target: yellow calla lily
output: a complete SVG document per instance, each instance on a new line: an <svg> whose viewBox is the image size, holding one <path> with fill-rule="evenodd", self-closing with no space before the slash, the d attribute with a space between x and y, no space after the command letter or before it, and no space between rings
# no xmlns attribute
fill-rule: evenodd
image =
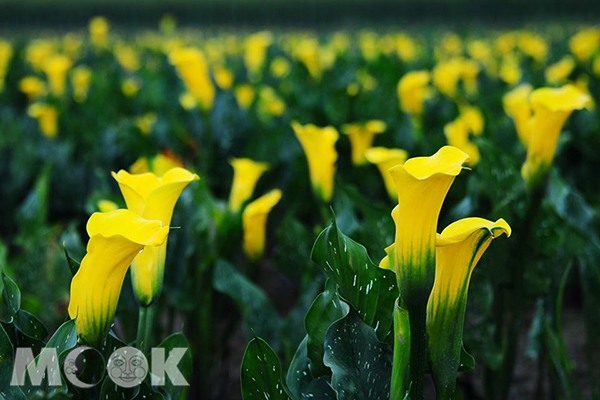
<svg viewBox="0 0 600 400"><path fill-rule="evenodd" d="M99 48L106 47L108 39L109 24L106 18L99 16L91 19L89 25L89 30L91 41L93 45Z"/></svg>
<svg viewBox="0 0 600 400"><path fill-rule="evenodd" d="M44 82L40 79L34 76L29 76L24 78L19 81L19 87L20 91L26 95L29 100L32 100L46 93L46 86Z"/></svg>
<svg viewBox="0 0 600 400"><path fill-rule="evenodd" d="M423 105L426 99L430 96L431 90L429 86L430 78L430 73L424 69L419 71L412 71L405 74L400 80L398 84L397 91L400 102L401 108L408 113L414 116L422 114L423 109Z"/></svg>
<svg viewBox="0 0 600 400"><path fill-rule="evenodd" d="M529 98L533 89L531 85L527 84L522 84L503 96L503 103L505 111L514 121L519 139L526 147L529 140L529 122L531 115L531 108Z"/></svg>
<svg viewBox="0 0 600 400"><path fill-rule="evenodd" d="M339 137L337 130L330 126L321 128L312 124L302 125L293 120L292 127L305 153L308 163L311 181L314 190L321 199L326 202L330 201L333 195L334 177L336 167L335 165L338 156L335 148L335 144Z"/></svg>
<svg viewBox="0 0 600 400"><path fill-rule="evenodd" d="M108 200L104 199L97 201L97 206L100 212L105 213L117 210L119 209L119 207L115 202Z"/></svg>
<svg viewBox="0 0 600 400"><path fill-rule="evenodd" d="M493 240L503 234L511 236L511 228L502 218L494 222L479 218L466 218L455 222L445 228L437 238L435 281L428 303L427 320L428 345L433 377L438 398L451 399L455 388L456 376L459 367L468 290L472 272L480 259Z"/></svg>
<svg viewBox="0 0 600 400"><path fill-rule="evenodd" d="M51 93L56 96L62 96L65 89L67 72L69 71L72 65L72 62L70 58L64 55L57 54L52 56L46 60L43 66L43 69L48 78Z"/></svg>
<svg viewBox="0 0 600 400"><path fill-rule="evenodd" d="M173 168L160 177L152 173L133 175L123 170L112 174L119 186L128 208L143 218L161 221L164 226L170 226L172 216L175 205L182 191L190 183L200 178L196 175L182 168ZM156 297L162 288L167 240L162 245L155 247L149 247L134 260L132 266L132 279L134 290L142 305L149 305Z"/></svg>
<svg viewBox="0 0 600 400"><path fill-rule="evenodd" d="M88 95L89 88L92 80L92 71L89 67L85 66L80 66L73 69L71 76L71 80L73 91L73 96L76 102L81 103L85 101Z"/></svg>
<svg viewBox="0 0 600 400"><path fill-rule="evenodd" d="M260 32L250 35L246 40L245 45L244 60L250 79L254 81L258 80L260 77L260 73L266 57L266 52L273 40L271 32L265 31L264 32Z"/></svg>
<svg viewBox="0 0 600 400"><path fill-rule="evenodd" d="M144 253L146 246L159 246L164 243L168 234L168 229L158 220L147 220L128 210L118 210L107 213L94 213L87 222L87 231L90 238L87 247L87 253L71 283L71 295L68 310L70 318L76 319L77 333L84 341L93 346L99 346L108 332L115 313L122 285L127 271L132 261L140 252Z"/></svg>
<svg viewBox="0 0 600 400"><path fill-rule="evenodd" d="M257 162L247 158L231 158L230 163L234 170L234 174L232 186L229 199L229 210L233 212L239 212L244 202L251 198L256 185L262 174L269 169L269 164L261 162Z"/></svg>
<svg viewBox="0 0 600 400"><path fill-rule="evenodd" d="M242 218L244 234L244 243L243 245L244 251L248 258L254 261L262 257L265 248L266 226L267 218L270 211L280 200L282 196L282 191L275 189L248 204L248 206L244 209Z"/></svg>
<svg viewBox="0 0 600 400"><path fill-rule="evenodd" d="M234 94L238 103L243 109L247 109L251 106L254 101L256 91L251 85L247 84L241 84L234 89Z"/></svg>
<svg viewBox="0 0 600 400"><path fill-rule="evenodd" d="M447 139L449 145L456 147L467 153L469 157L468 162L470 166L474 165L479 161L480 155L476 144L470 140L470 135L472 132L468 123L462 118L460 117L444 126L444 133Z"/></svg>
<svg viewBox="0 0 600 400"><path fill-rule="evenodd" d="M536 187L551 165L554 157L559 136L563 127L571 113L575 110L583 109L590 104L591 100L590 96L571 84L558 88L543 88L535 90L530 97L533 114L529 124L529 141L527 151L527 158L521 172L523 178L529 188Z"/></svg>
<svg viewBox="0 0 600 400"><path fill-rule="evenodd" d="M392 167L404 163L408 157L408 153L402 149L390 149L382 147L373 147L366 150L365 155L367 161L377 166L382 176L388 194L393 201L397 200L397 193L395 185L389 170Z"/></svg>
<svg viewBox="0 0 600 400"><path fill-rule="evenodd" d="M362 165L367 161L365 157L365 151L371 147L375 135L383 133L386 129L386 124L382 121L376 120L372 120L364 123L358 123L346 124L342 126L342 132L347 135L348 135L351 143L352 151L352 161L354 165Z"/></svg>
<svg viewBox="0 0 600 400"><path fill-rule="evenodd" d="M571 73L575 68L576 64L574 59L570 56L565 56L558 62L547 67L545 71L545 75L546 81L550 84L558 84L563 83L568 80L568 78Z"/></svg>
<svg viewBox="0 0 600 400"><path fill-rule="evenodd" d="M207 63L203 52L196 48L177 48L170 53L169 57L171 62L176 68L188 91L192 94L203 109L207 110L211 108L215 97L215 89L210 77Z"/></svg>
<svg viewBox="0 0 600 400"><path fill-rule="evenodd" d="M33 118L37 119L40 130L45 136L49 138L53 138L57 136L58 132L58 110L53 106L43 103L37 103L30 105L27 111L28 115Z"/></svg>
<svg viewBox="0 0 600 400"><path fill-rule="evenodd" d="M435 266L435 239L438 217L445 197L456 176L462 171L463 165L468 159L468 154L452 146L444 146L436 153L429 157L417 157L409 159L402 165L392 167L389 171L395 183L398 194L398 204L391 214L396 225L395 242L395 264L393 268L396 273L401 297L411 312L411 308L424 307L433 285Z"/></svg>

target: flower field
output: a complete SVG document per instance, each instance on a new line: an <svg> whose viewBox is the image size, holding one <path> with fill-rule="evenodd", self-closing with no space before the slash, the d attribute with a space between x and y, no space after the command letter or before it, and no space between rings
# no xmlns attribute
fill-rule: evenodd
<svg viewBox="0 0 600 400"><path fill-rule="evenodd" d="M600 27L550 23L525 29L360 29L340 31L196 29L182 28L167 14L154 30L124 31L104 17L93 18L86 29L0 36L0 288L0 399L339 399L600 399L600 179ZM118 350L138 351L144 373L133 363L130 371L111 355ZM135 385L120 384L114 368L140 379ZM80 356L66 368L76 350Z"/></svg>

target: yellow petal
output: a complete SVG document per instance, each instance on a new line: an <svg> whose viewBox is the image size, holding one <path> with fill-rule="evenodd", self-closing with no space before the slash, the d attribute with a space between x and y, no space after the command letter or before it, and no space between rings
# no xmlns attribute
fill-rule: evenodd
<svg viewBox="0 0 600 400"><path fill-rule="evenodd" d="M529 121L532 113L529 98L533 89L531 85L527 84L523 84L508 92L503 98L503 103L505 111L514 121L519 138L524 145L527 146L529 139Z"/></svg>
<svg viewBox="0 0 600 400"><path fill-rule="evenodd" d="M435 266L435 239L438 217L445 197L455 178L461 171L468 158L467 154L456 148L449 146L445 146L432 156L411 158L402 165L391 167L390 172L396 185L398 196L398 205L391 214L396 225L395 244L396 273L401 297L410 309L414 307L424 307L433 283Z"/></svg>
<svg viewBox="0 0 600 400"><path fill-rule="evenodd" d="M243 214L244 244L244 253L252 260L256 260L260 258L264 252L265 242L267 217L272 208L280 201L282 194L281 190L275 189L248 204L248 206L244 209Z"/></svg>
<svg viewBox="0 0 600 400"><path fill-rule="evenodd" d="M238 212L241 208L244 202L251 198L258 181L264 172L268 170L269 166L267 163L257 162L247 158L234 158L229 161L234 171L233 181L229 200L229 210L233 212Z"/></svg>
<svg viewBox="0 0 600 400"><path fill-rule="evenodd" d="M83 259L80 267L71 284L71 297L68 310L71 318L76 320L76 329L81 338L91 345L98 346L107 333L115 313L122 285L128 268L135 256L147 246L155 246L164 243L169 230L159 221L149 221L128 210L117 210L107 213L96 213L91 216L87 225L87 230L90 237L87 248L87 253Z"/></svg>
<svg viewBox="0 0 600 400"><path fill-rule="evenodd" d="M367 161L377 166L382 176L388 194L392 200L397 200L397 193L395 185L389 170L392 167L404 163L408 157L408 153L402 149L389 149L382 147L372 147L365 152L365 157Z"/></svg>
<svg viewBox="0 0 600 400"><path fill-rule="evenodd" d="M424 69L419 71L412 71L405 74L400 80L398 84L397 91L402 109L412 115L417 115L422 113L424 102L430 94L429 84L430 80L430 73Z"/></svg>
<svg viewBox="0 0 600 400"><path fill-rule="evenodd" d="M384 132L386 128L384 121L373 120L365 123L360 123L346 124L342 126L342 132L347 135L348 135L351 143L352 153L352 161L354 165L360 165L366 163L365 152L366 150L371 147L375 135Z"/></svg>
<svg viewBox="0 0 600 400"><path fill-rule="evenodd" d="M558 88L544 88L535 90L530 98L534 114L530 121L529 128L529 141L526 161L522 169L522 175L529 188L536 187L549 168L553 161L560 133L572 111L584 108L590 104L591 100L590 96L571 84Z"/></svg>
<svg viewBox="0 0 600 400"><path fill-rule="evenodd" d="M336 129L330 126L322 128L311 124L302 125L295 121L291 123L294 131L305 153L308 163L311 181L313 188L323 201L329 202L332 198L335 169L335 165L338 156L335 147L339 135Z"/></svg>

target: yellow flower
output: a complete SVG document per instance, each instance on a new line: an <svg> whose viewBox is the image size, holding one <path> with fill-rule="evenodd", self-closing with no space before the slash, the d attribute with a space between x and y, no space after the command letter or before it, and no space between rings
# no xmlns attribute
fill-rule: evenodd
<svg viewBox="0 0 600 400"><path fill-rule="evenodd" d="M339 137L337 130L331 126L323 127L319 127L312 124L301 125L296 121L292 121L292 128L303 149L307 159L312 186L317 195L325 202L329 202L333 194L334 178L338 154L335 148L335 144Z"/></svg>
<svg viewBox="0 0 600 400"><path fill-rule="evenodd" d="M134 72L140 69L140 64L139 59L134 49L125 45L121 44L115 47L114 53L119 63L126 71L130 72Z"/></svg>
<svg viewBox="0 0 600 400"><path fill-rule="evenodd" d="M248 73L249 78L253 81L257 81L260 77L261 70L266 57L266 52L272 41L272 34L267 31L255 33L246 38L245 45L244 60Z"/></svg>
<svg viewBox="0 0 600 400"><path fill-rule="evenodd" d="M0 40L0 93L4 89L4 85L5 77L7 73L9 63L13 53L12 47L10 43L4 40Z"/></svg>
<svg viewBox="0 0 600 400"><path fill-rule="evenodd" d="M159 22L159 27L161 31L162 32L166 34L171 34L175 32L177 26L177 22L175 18L172 14L164 14L161 18Z"/></svg>
<svg viewBox="0 0 600 400"><path fill-rule="evenodd" d="M72 61L67 56L58 54L49 58L44 64L43 68L48 78L51 93L56 96L60 96L64 93L67 73L70 69L72 65Z"/></svg>
<svg viewBox="0 0 600 400"><path fill-rule="evenodd" d="M485 123L483 115L480 109L476 107L466 104L464 104L459 106L460 115L459 116L466 124L470 130L471 133L477 136L482 135L484 128L484 123Z"/></svg>
<svg viewBox="0 0 600 400"><path fill-rule="evenodd" d="M511 236L511 228L502 218L495 222L479 218L466 218L455 222L445 228L437 238L435 281L427 306L427 326L429 355L438 398L452 398L456 382L456 377L459 367L468 289L472 273L476 265L493 240L504 234Z"/></svg>
<svg viewBox="0 0 600 400"><path fill-rule="evenodd" d="M265 244L267 216L272 208L280 201L282 194L281 190L275 189L248 204L244 209L242 218L244 234L244 242L243 247L245 253L249 259L255 261L261 258L264 252Z"/></svg>
<svg viewBox="0 0 600 400"><path fill-rule="evenodd" d="M152 132L153 128L157 121L156 113L149 112L135 118L134 123L138 128L144 135L148 135Z"/></svg>
<svg viewBox="0 0 600 400"><path fill-rule="evenodd" d="M462 60L459 58L454 58L449 60L438 63L435 67L432 74L433 76L433 83L441 93L449 97L453 97L456 93L462 72Z"/></svg>
<svg viewBox="0 0 600 400"><path fill-rule="evenodd" d="M165 173L174 168L180 167L183 168L183 162L170 152L167 152L159 154L149 159L146 157L141 157L133 164L129 168L129 172L132 174L141 174L151 172L161 178Z"/></svg>
<svg viewBox="0 0 600 400"><path fill-rule="evenodd" d="M35 71L41 71L45 63L55 52L55 47L53 43L47 40L35 40L27 47L26 52L26 60L31 64Z"/></svg>
<svg viewBox="0 0 600 400"><path fill-rule="evenodd" d="M45 94L46 90L45 83L40 79L34 76L29 76L20 80L19 85L21 92L25 93L29 100L32 100Z"/></svg>
<svg viewBox="0 0 600 400"><path fill-rule="evenodd" d="M501 79L505 82L510 85L514 85L520 81L522 76L522 72L520 66L517 56L511 53L505 56L502 60L500 66L499 75Z"/></svg>
<svg viewBox="0 0 600 400"><path fill-rule="evenodd" d="M233 84L234 78L233 74L230 70L223 66L219 66L214 68L214 74L215 80L217 84L221 89L226 90L230 88Z"/></svg>
<svg viewBox="0 0 600 400"><path fill-rule="evenodd" d="M460 117L444 126L444 133L447 139L448 144L457 148L465 152L469 156L467 164L471 166L476 164L479 160L480 156L478 149L475 143L470 140L470 135L472 131L465 119Z"/></svg>
<svg viewBox="0 0 600 400"><path fill-rule="evenodd" d="M401 298L405 303L409 312L425 309L427 299L433 286L435 267L435 244L437 223L442 204L455 178L463 170L463 165L468 159L468 155L459 149L449 146L445 146L432 156L411 158L402 165L393 166L389 171L395 183L398 195L398 204L392 213L396 228L392 268L396 274Z"/></svg>
<svg viewBox="0 0 600 400"><path fill-rule="evenodd" d="M286 106L282 99L278 96L274 89L268 86L264 86L260 88L259 97L259 112L264 113L275 116L280 116L286 111Z"/></svg>
<svg viewBox="0 0 600 400"><path fill-rule="evenodd" d="M594 59L592 68L595 75L600 76L600 55L597 55Z"/></svg>
<svg viewBox="0 0 600 400"><path fill-rule="evenodd" d="M544 39L541 36L533 34L529 32L524 32L519 36L518 45L522 52L532 58L536 61L540 63L544 62L546 58L548 50L548 46Z"/></svg>
<svg viewBox="0 0 600 400"><path fill-rule="evenodd" d="M165 227L170 226L172 216L175 205L183 189L190 183L200 178L196 175L182 168L173 168L160 177L152 173L133 175L123 170L111 174L118 183L128 208L135 213L144 218L154 220L160 220ZM137 297L142 305L146 306L152 303L161 291L163 281L167 239L159 246L148 246L132 263L132 277L133 287Z"/></svg>
<svg viewBox="0 0 600 400"><path fill-rule="evenodd" d="M570 114L575 110L583 109L590 104L591 97L572 85L566 85L560 88L543 88L535 90L530 97L533 113L529 127L529 140L527 148L527 158L521 172L523 178L530 189L537 186L553 162L559 135Z"/></svg>
<svg viewBox="0 0 600 400"><path fill-rule="evenodd" d="M95 17L90 20L89 26L89 30L91 39L93 45L99 48L106 47L108 38L109 25L107 20L103 17Z"/></svg>
<svg viewBox="0 0 600 400"><path fill-rule="evenodd" d="M571 52L575 55L578 60L583 61L588 61L596 51L600 45L600 29L593 28L591 29L587 29L579 32L571 38L569 44Z"/></svg>
<svg viewBox="0 0 600 400"><path fill-rule="evenodd" d="M412 71L405 74L399 81L397 89L398 95L402 109L412 115L418 115L422 114L424 101L430 96L431 91L429 87L430 77L430 73L424 69L420 71Z"/></svg>
<svg viewBox="0 0 600 400"><path fill-rule="evenodd" d="M255 95L255 89L251 85L247 84L241 84L235 88L235 92L234 92L236 99L241 108L247 109L253 104Z"/></svg>
<svg viewBox="0 0 600 400"><path fill-rule="evenodd" d="M58 133L58 113L57 109L53 106L43 103L36 103L29 106L28 111L28 115L33 118L37 119L41 132L46 136L50 138L56 137Z"/></svg>
<svg viewBox="0 0 600 400"><path fill-rule="evenodd" d="M416 59L418 55L418 48L416 43L412 38L405 34L399 34L395 36L396 42L396 51L398 55L404 62L408 62L412 61Z"/></svg>
<svg viewBox="0 0 600 400"><path fill-rule="evenodd" d="M109 200L102 199L104 200L99 200L97 204L98 210L103 213L106 213L114 211L119 209L118 205L114 202Z"/></svg>
<svg viewBox="0 0 600 400"><path fill-rule="evenodd" d="M371 163L377 166L382 176L388 194L392 200L397 201L397 193L394 182L390 173L389 174L389 169L394 166L402 164L406 161L408 154L404 149L390 149L382 147L373 147L366 150L365 155L366 159Z"/></svg>
<svg viewBox="0 0 600 400"><path fill-rule="evenodd" d="M347 135L348 135L351 143L352 151L352 161L354 165L361 165L367 162L365 155L365 151L371 147L376 134L382 134L386 129L386 125L383 121L377 120L372 120L362 123L356 123L346 124L342 126L342 132Z"/></svg>
<svg viewBox="0 0 600 400"><path fill-rule="evenodd" d="M531 108L529 100L530 95L533 90L532 86L528 84L523 84L504 95L503 99L503 103L505 111L514 121L519 139L526 147L529 140L529 122L531 115Z"/></svg>
<svg viewBox="0 0 600 400"><path fill-rule="evenodd" d="M251 198L255 187L262 174L269 169L269 165L266 163L254 161L248 158L231 158L230 163L234 170L234 174L232 186L229 199L229 210L233 212L239 212L244 202Z"/></svg>
<svg viewBox="0 0 600 400"><path fill-rule="evenodd" d="M294 49L294 57L300 61L305 66L312 78L318 81L321 79L323 72L320 56L319 47L319 42L315 38L307 37L301 39Z"/></svg>
<svg viewBox="0 0 600 400"><path fill-rule="evenodd" d="M87 231L90 238L87 247L87 252L78 271L71 282L71 295L68 310L70 318L75 319L77 332L81 339L90 345L99 347L108 332L114 316L123 282L130 264L140 252L145 253L149 246L159 246L165 242L168 232L168 227L164 227L160 221L144 219L129 210L119 210L107 213L94 213L87 222Z"/></svg>
<svg viewBox="0 0 600 400"><path fill-rule="evenodd" d="M550 84L558 84L562 83L567 80L572 71L575 69L575 60L569 56L565 56L558 62L547 67L545 71L545 75L546 81Z"/></svg>
<svg viewBox="0 0 600 400"><path fill-rule="evenodd" d="M512 52L515 48L517 43L517 36L515 32L508 32L499 36L496 40L495 46L498 53L505 55Z"/></svg>
<svg viewBox="0 0 600 400"><path fill-rule="evenodd" d="M374 32L370 31L363 31L359 33L358 40L358 44L362 54L365 60L369 62L375 60L379 55L379 50L377 40L377 36Z"/></svg>
<svg viewBox="0 0 600 400"><path fill-rule="evenodd" d="M170 53L170 61L176 68L187 89L196 99L201 107L205 110L211 109L214 99L215 93L215 89L210 78L207 64L203 53L198 48L179 48Z"/></svg>
<svg viewBox="0 0 600 400"><path fill-rule="evenodd" d="M280 79L286 77L289 73L290 69L290 65L288 61L283 57L280 56L275 58L271 63L270 68L271 74L275 77Z"/></svg>
<svg viewBox="0 0 600 400"><path fill-rule="evenodd" d="M81 66L74 68L71 74L71 82L73 90L73 96L75 100L80 103L84 102L86 100L91 82L92 78L92 71L89 67L85 66Z"/></svg>
<svg viewBox="0 0 600 400"><path fill-rule="evenodd" d="M121 85L121 89L124 95L128 97L132 97L136 95L139 91L141 87L141 85L139 81L135 78L131 77L124 80L123 81Z"/></svg>

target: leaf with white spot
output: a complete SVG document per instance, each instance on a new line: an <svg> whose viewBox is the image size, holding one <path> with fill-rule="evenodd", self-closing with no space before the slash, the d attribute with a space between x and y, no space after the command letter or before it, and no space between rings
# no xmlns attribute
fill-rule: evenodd
<svg viewBox="0 0 600 400"><path fill-rule="evenodd" d="M287 392L282 376L282 370L279 359L271 347L263 339L256 337L250 341L247 347L242 361L241 370L241 380L242 396L243 400L291 400L291 396Z"/></svg>

